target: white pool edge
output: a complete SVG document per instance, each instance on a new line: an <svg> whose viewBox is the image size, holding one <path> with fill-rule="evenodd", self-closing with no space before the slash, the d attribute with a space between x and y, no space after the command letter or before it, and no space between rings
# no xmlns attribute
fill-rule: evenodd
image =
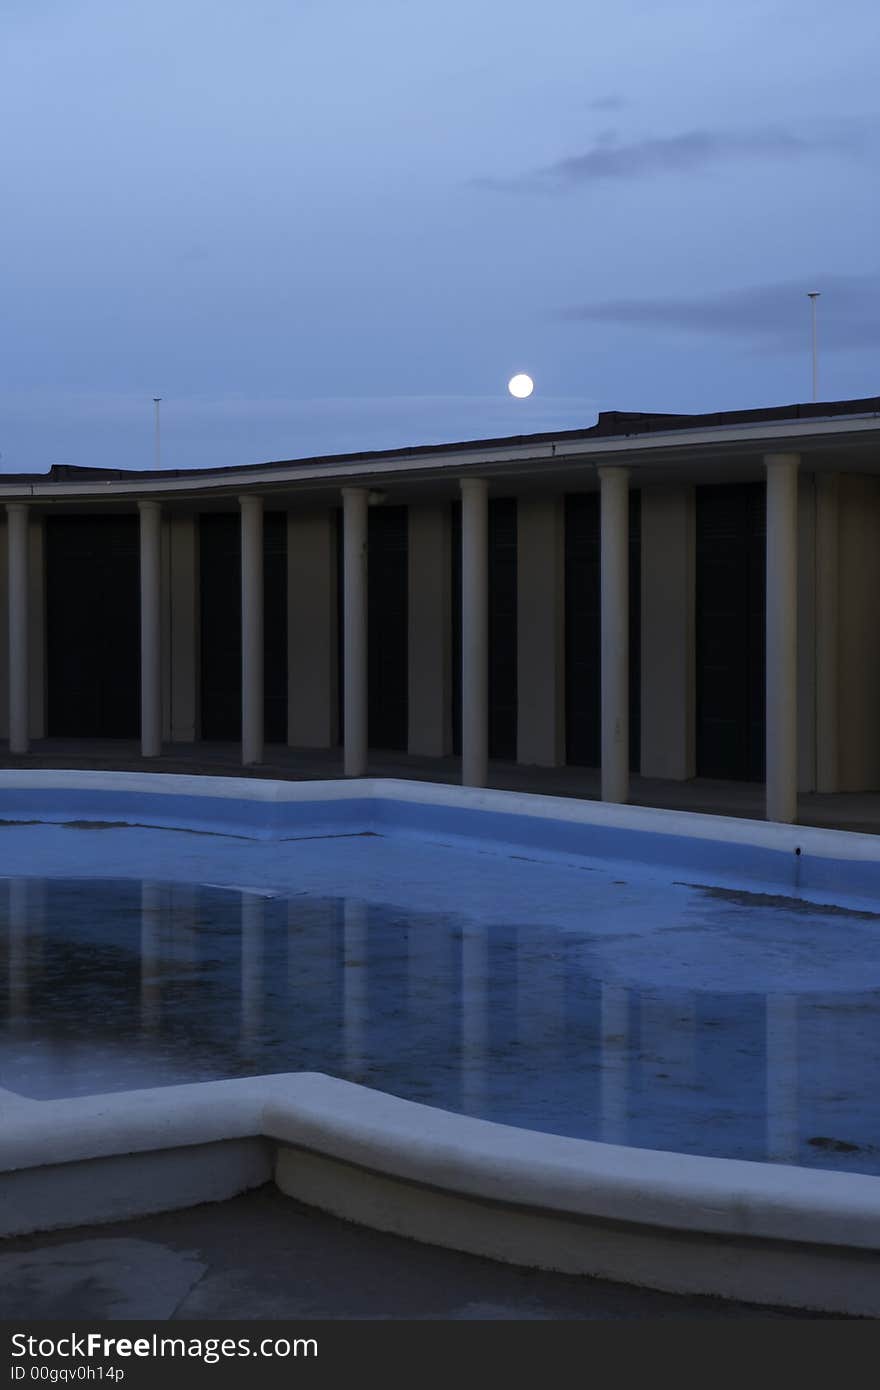
<svg viewBox="0 0 880 1390"><path fill-rule="evenodd" d="M321 1074L295 1073L43 1102L0 1093L0 1233L9 1237L44 1227L34 1223L35 1200L52 1192L52 1228L121 1219L223 1198L272 1178L286 1194L372 1227L500 1259L686 1292L880 1317L880 1177L669 1153L544 1134L446 1112Z"/></svg>
<svg viewBox="0 0 880 1390"><path fill-rule="evenodd" d="M468 787L410 779L372 778L291 781L240 777L59 769L0 769L0 791L57 789L193 797L204 800L237 801L267 806L301 802L366 801L392 800L466 810L482 810L542 820L662 834L788 852L798 849L818 857L880 862L880 835L695 812L612 803L543 794Z"/></svg>

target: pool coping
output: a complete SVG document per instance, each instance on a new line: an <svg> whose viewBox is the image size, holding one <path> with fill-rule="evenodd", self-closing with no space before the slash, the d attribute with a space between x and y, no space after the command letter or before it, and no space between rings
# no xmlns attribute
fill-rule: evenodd
<svg viewBox="0 0 880 1390"><path fill-rule="evenodd" d="M800 851L826 858L845 857L850 860L880 863L880 835L690 811L622 804L537 793L468 787L410 779L372 777L299 781L208 775L54 769L0 769L0 810L8 805L9 793L53 790L131 794L160 798L193 797L200 802L243 803L264 808L264 817L258 828L276 836L279 828L268 813L272 807L309 803L402 801L415 805L435 805L458 809L493 811L512 816L708 840L789 852ZM174 815L160 816L150 809L142 823L174 828ZM60 811L45 818L56 821L67 813Z"/></svg>
<svg viewBox="0 0 880 1390"><path fill-rule="evenodd" d="M661 1287L880 1316L880 1265L864 1261L880 1252L880 1177L778 1164L680 1154L551 1135L448 1112L317 1073L294 1073L47 1101L0 1092L0 1193L7 1189L0 1234L25 1234L15 1210L15 1179L26 1173L43 1182L74 1170L100 1193L104 1161L170 1153L198 1155L207 1182L144 1184L132 1189L128 1216L231 1195L236 1186L273 1175L283 1191L374 1226L506 1259L611 1276ZM796 848L815 858L880 867L880 842L873 836L543 796L377 779L323 783L277 783L163 774L0 771L0 812L5 813L18 792L126 793L250 802L259 807L360 802L372 817L384 802L490 813L567 825L723 843L790 856ZM729 1241L755 1243L784 1260L785 1271L765 1283L751 1271L746 1282L730 1273ZM594 1235L584 1243L583 1224L654 1233L663 1250L611 1258ZM268 1143L269 1168L237 1150L235 1162L219 1185L208 1173L224 1144ZM681 1262L682 1241L716 1241L719 1259L707 1269L704 1250ZM250 833L278 835L286 826L271 818L264 824L249 822ZM82 1224L73 1206L66 1220L55 1215L52 1224ZM436 1210L438 1193L453 1204L445 1217ZM499 1206L507 1213L499 1226L486 1213ZM581 1229L577 1254L570 1249L574 1229Z"/></svg>
<svg viewBox="0 0 880 1390"><path fill-rule="evenodd" d="M318 1073L293 1073L45 1102L0 1093L0 1235L10 1235L131 1217L224 1199L273 1179L283 1193L368 1227L519 1264L603 1277L670 1291L878 1317L880 1308L880 1177L663 1152L544 1134L446 1112Z"/></svg>

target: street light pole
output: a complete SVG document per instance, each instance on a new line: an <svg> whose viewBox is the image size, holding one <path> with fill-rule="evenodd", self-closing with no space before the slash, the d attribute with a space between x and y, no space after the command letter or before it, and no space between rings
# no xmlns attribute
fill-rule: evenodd
<svg viewBox="0 0 880 1390"><path fill-rule="evenodd" d="M818 363L817 330L816 301L821 292L807 292L807 296L811 302L812 338L812 399L815 403L818 399Z"/></svg>
<svg viewBox="0 0 880 1390"><path fill-rule="evenodd" d="M155 420L155 466L157 470L161 468L161 451L160 428L160 406L162 398L153 397Z"/></svg>

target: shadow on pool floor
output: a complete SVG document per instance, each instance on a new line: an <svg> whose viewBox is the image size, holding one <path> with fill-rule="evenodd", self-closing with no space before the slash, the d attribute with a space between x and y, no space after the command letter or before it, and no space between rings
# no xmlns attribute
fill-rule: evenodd
<svg viewBox="0 0 880 1390"><path fill-rule="evenodd" d="M37 1320L192 1319L579 1320L661 1318L814 1317L707 1298L679 1297L586 1278L521 1269L367 1230L299 1205L269 1186L228 1201L130 1221L9 1239L0 1244L0 1318Z"/></svg>

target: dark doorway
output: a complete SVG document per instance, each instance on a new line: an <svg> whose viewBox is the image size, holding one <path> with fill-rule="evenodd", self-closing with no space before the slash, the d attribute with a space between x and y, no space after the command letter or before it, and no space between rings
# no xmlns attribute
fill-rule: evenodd
<svg viewBox="0 0 880 1390"><path fill-rule="evenodd" d="M51 737L138 738L140 726L140 648L139 525L137 515L106 517L48 517L45 523L46 569L47 729Z"/></svg>
<svg viewBox="0 0 880 1390"><path fill-rule="evenodd" d="M764 777L765 570L766 558L765 484L758 484L707 486L696 488L696 763L698 776L759 781Z"/></svg>
<svg viewBox="0 0 880 1390"><path fill-rule="evenodd" d="M405 750L408 742L408 508L402 506L369 508L368 517L368 738L370 747L389 750Z"/></svg>
<svg viewBox="0 0 880 1390"><path fill-rule="evenodd" d="M492 499L489 505L489 676L488 689L489 711L489 758L515 761L517 753L518 686L517 677L517 499Z"/></svg>
<svg viewBox="0 0 880 1390"><path fill-rule="evenodd" d="M490 499L488 510L489 582L489 757L495 759L515 761L517 750L518 690L517 682L517 499ZM452 509L452 538L453 752L461 754L461 642L462 638L461 539L461 504L455 503Z"/></svg>
<svg viewBox="0 0 880 1390"><path fill-rule="evenodd" d="M408 743L408 509L404 507L377 507L368 510L367 601L368 644L368 744L372 749L405 750ZM340 508L337 514L337 646L339 678L338 735L340 744L344 743L344 513Z"/></svg>
<svg viewBox="0 0 880 1390"><path fill-rule="evenodd" d="M287 562L287 514L283 512L269 512L264 515L264 716L265 740L270 743L287 744L288 708Z"/></svg>
<svg viewBox="0 0 880 1390"><path fill-rule="evenodd" d="M600 501L598 492L586 494L572 494L565 497L565 661L566 761L574 766L599 767L601 763L601 603L600 580ZM641 531L640 492L629 492L629 750L631 771L640 771L641 678Z"/></svg>
<svg viewBox="0 0 880 1390"><path fill-rule="evenodd" d="M239 514L205 514L200 517L201 737L206 740L238 740L241 736L241 527ZM287 743L287 567L286 512L266 512L263 519L264 559L264 731L268 743Z"/></svg>

